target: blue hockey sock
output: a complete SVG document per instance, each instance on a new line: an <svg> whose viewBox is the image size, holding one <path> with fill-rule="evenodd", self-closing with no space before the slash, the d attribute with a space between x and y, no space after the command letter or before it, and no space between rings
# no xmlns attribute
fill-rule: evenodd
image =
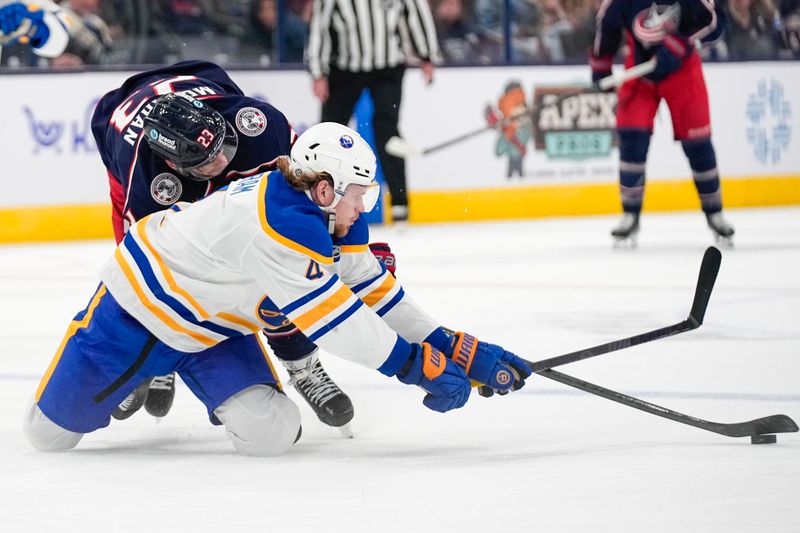
<svg viewBox="0 0 800 533"><path fill-rule="evenodd" d="M641 210L644 192L646 159L651 133L645 130L629 130L618 130L620 153L620 191L623 209L626 212L638 214Z"/></svg>
<svg viewBox="0 0 800 533"><path fill-rule="evenodd" d="M682 140L682 146L692 169L694 182L701 202L702 210L707 214L715 213L722 209L719 174L716 161L715 152L710 138L696 140Z"/></svg>

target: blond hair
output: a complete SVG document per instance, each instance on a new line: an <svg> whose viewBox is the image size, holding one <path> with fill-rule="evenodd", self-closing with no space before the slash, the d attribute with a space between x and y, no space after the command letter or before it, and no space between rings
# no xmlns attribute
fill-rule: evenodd
<svg viewBox="0 0 800 533"><path fill-rule="evenodd" d="M315 185L321 181L326 180L333 184L331 176L327 173L311 173L305 172L298 168L293 168L289 156L279 156L276 165L289 184L296 190L303 192L312 189Z"/></svg>

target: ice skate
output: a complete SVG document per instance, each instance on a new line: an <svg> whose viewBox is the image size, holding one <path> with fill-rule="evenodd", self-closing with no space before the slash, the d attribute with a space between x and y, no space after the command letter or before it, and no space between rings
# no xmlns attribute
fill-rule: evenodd
<svg viewBox="0 0 800 533"><path fill-rule="evenodd" d="M727 248L733 248L733 241L732 239L735 232L733 227L724 217L721 212L711 213L706 215L708 225L712 232L717 243Z"/></svg>
<svg viewBox="0 0 800 533"><path fill-rule="evenodd" d="M637 238L639 230L639 213L634 213L626 212L617 226L612 229L611 233L615 247L628 247L635 248L637 245Z"/></svg>
<svg viewBox="0 0 800 533"><path fill-rule="evenodd" d="M166 416L170 410L172 406L175 394L175 374L174 372L164 376L154 377L149 386L149 391L144 404L146 411L153 416L159 418Z"/></svg>
<svg viewBox="0 0 800 533"><path fill-rule="evenodd" d="M117 408L112 412L112 416L118 420L124 420L130 417L136 412L145 404L148 394L151 380L144 380L134 391L129 394Z"/></svg>
<svg viewBox="0 0 800 533"><path fill-rule="evenodd" d="M315 352L300 361L282 361L288 372L290 377L288 384L293 386L311 407L320 420L327 425L338 428L346 437L353 438L353 433L349 424L355 414L351 400L336 384L321 365Z"/></svg>
<svg viewBox="0 0 800 533"><path fill-rule="evenodd" d="M391 225L394 229L399 230L403 230L407 227L409 215L409 211L408 206L404 205L391 205Z"/></svg>

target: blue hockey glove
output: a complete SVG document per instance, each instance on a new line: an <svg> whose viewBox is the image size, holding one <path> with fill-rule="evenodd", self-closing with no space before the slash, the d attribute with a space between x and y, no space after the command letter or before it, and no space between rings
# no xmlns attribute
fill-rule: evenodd
<svg viewBox="0 0 800 533"><path fill-rule="evenodd" d="M684 59L691 53L692 49L688 41L680 36L669 34L664 40L662 44L658 46L655 54L657 59L656 67L651 74L646 77L656 82L661 81L679 69L683 63Z"/></svg>
<svg viewBox="0 0 800 533"><path fill-rule="evenodd" d="M38 7L29 6L20 2L13 2L0 7L0 33L6 38L4 44L8 45L18 41L24 42L28 40L34 48L38 48L45 44L49 36L49 30L47 26L44 22L44 10ZM30 29L26 32L10 39L7 38L19 30L21 26L26 20L31 24Z"/></svg>
<svg viewBox="0 0 800 533"><path fill-rule="evenodd" d="M450 338L450 344L446 352L449 357L459 366L465 370L469 378L479 383L479 394L487 397L496 392L502 395L522 388L525 384L525 379L532 373L527 365L521 358L497 345L481 342L471 335L461 332L457 332Z"/></svg>
<svg viewBox="0 0 800 533"><path fill-rule="evenodd" d="M450 410L462 407L468 400L471 389L469 380L465 372L440 352L427 343L412 345L413 354L404 368L397 373L397 378L403 383L411 385L418 385L428 393L422 402L425 406L435 411L444 413Z"/></svg>

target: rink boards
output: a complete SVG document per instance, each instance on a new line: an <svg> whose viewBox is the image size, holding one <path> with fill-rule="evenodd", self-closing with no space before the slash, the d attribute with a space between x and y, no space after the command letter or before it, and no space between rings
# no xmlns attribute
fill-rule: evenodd
<svg viewBox="0 0 800 533"><path fill-rule="evenodd" d="M484 128L487 106L498 115L510 101L540 110L535 119L503 134L488 128L463 141L424 157L407 160L412 222L438 222L614 213L620 209L617 188L617 153L612 133L615 95L579 95L557 98L586 82L588 66L438 69L434 86L425 86L418 71L409 71L404 84L401 130L408 141L424 148ZM97 98L123 81L130 72L80 73L3 75L0 79L5 111L0 141L5 148L0 203L0 242L107 237L111 235L107 179L89 130L89 119ZM796 62L709 64L704 69L711 100L713 137L723 180L723 197L727 207L800 204L800 152L799 147L800 67ZM693 209L699 206L689 168L679 144L673 141L668 108L662 106L657 116L648 159L645 210L657 211ZM312 94L310 79L304 71L234 71L232 76L248 94L266 99L284 112L299 132L318 120L319 106Z"/></svg>

